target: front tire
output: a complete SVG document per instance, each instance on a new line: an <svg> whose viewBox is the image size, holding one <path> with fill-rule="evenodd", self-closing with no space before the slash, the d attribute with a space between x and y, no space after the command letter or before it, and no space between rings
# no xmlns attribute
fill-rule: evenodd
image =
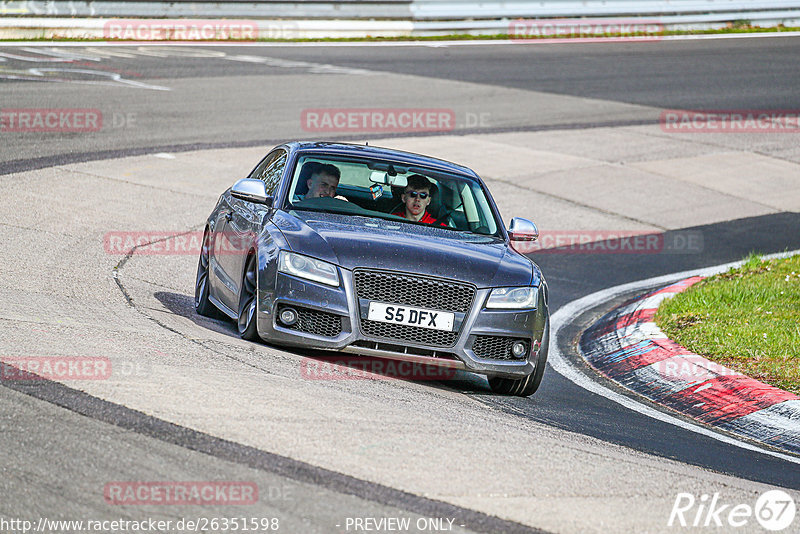
<svg viewBox="0 0 800 534"><path fill-rule="evenodd" d="M251 341L259 341L260 337L257 330L257 318L258 270L257 256L255 253L248 256L244 273L241 289L238 310L238 318L237 323L239 334L243 339Z"/></svg>
<svg viewBox="0 0 800 534"><path fill-rule="evenodd" d="M525 397L532 395L537 391L541 383L549 349L549 341L550 323L548 317L545 327L535 369L531 374L524 378L516 379L497 377L490 377L488 381L493 392L505 395L513 395Z"/></svg>

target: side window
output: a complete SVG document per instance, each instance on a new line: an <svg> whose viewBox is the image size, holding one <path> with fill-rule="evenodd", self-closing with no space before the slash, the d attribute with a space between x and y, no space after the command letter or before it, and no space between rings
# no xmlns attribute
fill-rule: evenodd
<svg viewBox="0 0 800 534"><path fill-rule="evenodd" d="M253 172L250 178L259 179L265 182L267 194L274 196L284 171L287 159L287 154L284 150L279 150L274 153L269 155Z"/></svg>

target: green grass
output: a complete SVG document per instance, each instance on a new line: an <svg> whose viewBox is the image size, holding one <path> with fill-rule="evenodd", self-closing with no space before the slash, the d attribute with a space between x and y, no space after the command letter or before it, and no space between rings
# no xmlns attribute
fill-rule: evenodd
<svg viewBox="0 0 800 534"><path fill-rule="evenodd" d="M501 33L488 35L454 34L431 36L405 36L385 37L381 36L349 38L308 38L286 39L262 38L255 41L264 42L370 42L393 41L433 41L456 40L517 40L521 42L532 40L540 40L572 38L578 41L586 37L574 34L553 36L519 36ZM748 21L736 21L728 27L720 29L696 30L671 30L648 34L641 33L627 34L609 33L602 35L592 35L591 37L617 38L622 37L644 37L655 39L666 36L689 35L704 35L750 33L774 33L794 31L800 31L800 27L787 27L782 25L764 28L751 26ZM115 42L136 44L136 40L111 40L100 38L51 38L39 37L24 39L5 39L0 42L29 41L60 42ZM184 41L187 42L206 43L221 42L237 42L237 40ZM245 40L245 43L253 40Z"/></svg>
<svg viewBox="0 0 800 534"><path fill-rule="evenodd" d="M720 364L777 387L800 394L800 255L785 259L765 261L758 255L750 254L742 267L706 279L661 304L656 315L656 323L669 337L690 350Z"/></svg>

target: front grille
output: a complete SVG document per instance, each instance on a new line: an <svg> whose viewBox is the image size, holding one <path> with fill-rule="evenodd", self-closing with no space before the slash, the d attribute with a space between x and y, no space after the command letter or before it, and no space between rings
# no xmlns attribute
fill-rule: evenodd
<svg viewBox="0 0 800 534"><path fill-rule="evenodd" d="M469 313L475 293L475 288L469 284L390 272L357 270L354 273L354 281L357 297L361 299L457 313ZM459 335L459 331L450 332L411 326L372 321L361 318L361 329L364 335L375 338L405 341L428 346L441 347L450 347L454 345Z"/></svg>
<svg viewBox="0 0 800 534"><path fill-rule="evenodd" d="M389 272L355 270L354 277L356 291L359 298L437 310L467 313L470 309L475 292L475 288L468 284Z"/></svg>
<svg viewBox="0 0 800 534"><path fill-rule="evenodd" d="M342 332L342 324L341 317L335 314L299 307L292 307L298 313L298 320L293 325L289 326L279 323L281 327L287 328L326 337L336 337ZM278 317L283 310L289 306L282 305L278 307Z"/></svg>
<svg viewBox="0 0 800 534"><path fill-rule="evenodd" d="M361 319L361 326L362 332L366 335L372 337L409 341L423 345L445 347L453 346L458 336L458 332L450 332L416 327L405 325L386 323Z"/></svg>
<svg viewBox="0 0 800 534"><path fill-rule="evenodd" d="M528 343L526 340L502 336L497 336L479 335L474 338L472 349L473 353L479 358L497 360L520 360L524 358L517 358L512 355L511 348L514 342L521 341Z"/></svg>

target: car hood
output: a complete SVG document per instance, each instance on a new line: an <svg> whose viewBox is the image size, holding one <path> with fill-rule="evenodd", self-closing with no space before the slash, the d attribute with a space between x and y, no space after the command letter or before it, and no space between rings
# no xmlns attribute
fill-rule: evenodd
<svg viewBox="0 0 800 534"><path fill-rule="evenodd" d="M292 250L337 264L346 269L373 268L428 275L470 282L478 287L521 286L531 284L533 265L529 260L513 251L501 239L426 226L358 216L296 210L289 213L278 211L273 217L273 222L282 232Z"/></svg>

